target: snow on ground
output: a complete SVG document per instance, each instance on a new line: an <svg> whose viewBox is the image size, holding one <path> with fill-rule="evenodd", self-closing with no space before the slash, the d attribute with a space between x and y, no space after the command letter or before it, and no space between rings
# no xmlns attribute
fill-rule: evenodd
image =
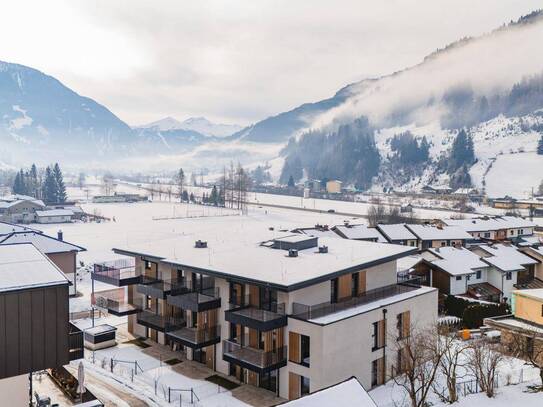
<svg viewBox="0 0 543 407"><path fill-rule="evenodd" d="M538 155L534 152L527 153L507 154L498 156L492 167L486 176L486 191L489 196L494 197L501 197L508 195L518 198L526 198L530 197L533 191L537 192L539 185L543 180L543 155Z"/></svg>

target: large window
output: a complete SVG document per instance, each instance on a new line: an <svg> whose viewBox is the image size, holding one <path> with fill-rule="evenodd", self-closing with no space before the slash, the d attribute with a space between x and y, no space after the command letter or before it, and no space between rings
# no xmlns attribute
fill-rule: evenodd
<svg viewBox="0 0 543 407"><path fill-rule="evenodd" d="M301 387L300 394L302 397L310 393L310 379L306 377L302 376L301 379Z"/></svg>
<svg viewBox="0 0 543 407"><path fill-rule="evenodd" d="M374 387L380 385L384 383L385 369L385 359L383 356L382 358L372 361L371 368L371 386Z"/></svg>
<svg viewBox="0 0 543 407"><path fill-rule="evenodd" d="M383 348L385 345L385 334L386 330L385 325L385 319L377 322L373 323L372 328L372 344L373 342L372 351L374 351Z"/></svg>
<svg viewBox="0 0 543 407"><path fill-rule="evenodd" d="M398 339L403 339L409 337L410 333L410 311L405 311L405 312L398 314L397 315L397 321Z"/></svg>
<svg viewBox="0 0 543 407"><path fill-rule="evenodd" d="M338 299L338 279L336 278L331 280L331 284L330 301L332 303L337 303Z"/></svg>
<svg viewBox="0 0 543 407"><path fill-rule="evenodd" d="M359 284L359 273L357 272L355 273L353 273L351 277L351 295L352 297L356 297L358 296Z"/></svg>
<svg viewBox="0 0 543 407"><path fill-rule="evenodd" d="M310 366L310 337L305 335L300 335L301 347L301 364L308 367Z"/></svg>
<svg viewBox="0 0 543 407"><path fill-rule="evenodd" d="M272 371L265 373L261 373L260 376L259 387L275 392L277 391L277 370L272 370Z"/></svg>

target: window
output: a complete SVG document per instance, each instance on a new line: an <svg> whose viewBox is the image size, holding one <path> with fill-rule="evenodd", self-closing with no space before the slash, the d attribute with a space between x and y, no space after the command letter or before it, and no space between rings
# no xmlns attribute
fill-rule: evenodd
<svg viewBox="0 0 543 407"><path fill-rule="evenodd" d="M337 303L338 297L338 282L337 278L331 280L331 284L330 301L332 303Z"/></svg>
<svg viewBox="0 0 543 407"><path fill-rule="evenodd" d="M442 241L441 244L442 247L445 247L446 246L446 242L444 241Z"/></svg>
<svg viewBox="0 0 543 407"><path fill-rule="evenodd" d="M506 280L511 280L512 278L512 272L507 272L506 275Z"/></svg>
<svg viewBox="0 0 543 407"><path fill-rule="evenodd" d="M512 229L510 232L510 235L513 235L514 233L514 232Z"/></svg>
<svg viewBox="0 0 543 407"><path fill-rule="evenodd" d="M523 230L524 229L519 229L518 232L519 235L522 235L524 233Z"/></svg>
<svg viewBox="0 0 543 407"><path fill-rule="evenodd" d="M462 276L456 276L456 281L458 281L462 280Z"/></svg>
<svg viewBox="0 0 543 407"><path fill-rule="evenodd" d="M301 345L301 364L304 366L309 367L310 365L310 337L305 335L300 335Z"/></svg>
<svg viewBox="0 0 543 407"><path fill-rule="evenodd" d="M384 383L385 365L385 359L383 356L382 358L372 361L371 370L371 386L374 387L380 385Z"/></svg>
<svg viewBox="0 0 543 407"><path fill-rule="evenodd" d="M485 232L484 235L485 238L490 238L490 232Z"/></svg>
<svg viewBox="0 0 543 407"><path fill-rule="evenodd" d="M541 314L543 317L543 305L542 303Z"/></svg>
<svg viewBox="0 0 543 407"><path fill-rule="evenodd" d="M471 280L471 276L469 273L467 276L466 274L466 279L467 281Z"/></svg>
<svg viewBox="0 0 543 407"><path fill-rule="evenodd" d="M310 379L306 377L302 376L301 377L301 388L300 393L302 397L310 393Z"/></svg>
<svg viewBox="0 0 543 407"><path fill-rule="evenodd" d="M476 273L476 279L481 279L482 274L481 270L477 270Z"/></svg>
<svg viewBox="0 0 543 407"><path fill-rule="evenodd" d="M415 242L414 241L410 241L409 244L409 246L415 246Z"/></svg>
<svg viewBox="0 0 543 407"><path fill-rule="evenodd" d="M352 297L356 297L358 296L359 282L359 274L357 271L356 273L352 273L351 280L351 295Z"/></svg>
<svg viewBox="0 0 543 407"><path fill-rule="evenodd" d="M147 260L145 260L145 269L151 269L151 262Z"/></svg>
<svg viewBox="0 0 543 407"><path fill-rule="evenodd" d="M381 320L381 321L374 322L372 326L373 327L372 334L373 343L372 350L373 351L383 348L385 345L385 331L386 333L385 324L385 320Z"/></svg>

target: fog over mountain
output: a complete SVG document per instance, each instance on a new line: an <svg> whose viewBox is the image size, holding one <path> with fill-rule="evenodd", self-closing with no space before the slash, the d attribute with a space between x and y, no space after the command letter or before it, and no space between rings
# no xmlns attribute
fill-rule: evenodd
<svg viewBox="0 0 543 407"><path fill-rule="evenodd" d="M232 124L214 123L204 117L192 117L187 119L182 122L172 117L167 117L142 126L136 126L136 128L141 128L154 129L159 131L178 130L187 130L194 131L207 136L223 137L230 136L243 128L238 125Z"/></svg>

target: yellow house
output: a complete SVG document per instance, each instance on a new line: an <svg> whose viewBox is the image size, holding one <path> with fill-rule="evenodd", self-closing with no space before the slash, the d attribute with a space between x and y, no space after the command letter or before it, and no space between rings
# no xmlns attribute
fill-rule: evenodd
<svg viewBox="0 0 543 407"><path fill-rule="evenodd" d="M512 292L512 310L515 317L525 321L528 321L536 324L543 325L543 289L529 289L525 290L516 290Z"/></svg>
<svg viewBox="0 0 543 407"><path fill-rule="evenodd" d="M327 193L335 194L336 193L341 193L342 182L338 180L328 180L326 184L326 189Z"/></svg>

